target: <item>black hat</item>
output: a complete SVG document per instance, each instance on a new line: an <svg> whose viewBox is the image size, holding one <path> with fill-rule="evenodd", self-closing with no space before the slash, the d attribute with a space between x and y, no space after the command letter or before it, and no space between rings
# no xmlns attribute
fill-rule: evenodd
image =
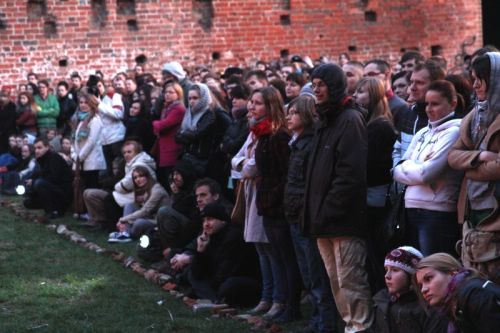
<svg viewBox="0 0 500 333"><path fill-rule="evenodd" d="M242 69L238 67L227 67L224 72L222 76L222 78L226 79L232 76L233 75L237 75L242 76L243 74L243 69Z"/></svg>
<svg viewBox="0 0 500 333"><path fill-rule="evenodd" d="M292 55L291 61L292 63L295 62L303 63L304 62L302 58L300 56L296 55L294 55L293 57Z"/></svg>
<svg viewBox="0 0 500 333"><path fill-rule="evenodd" d="M226 211L225 207L223 205L216 203L209 203L211 204L207 204L201 212L201 216L202 218L207 217L209 217L217 219L221 221L229 222L230 218Z"/></svg>

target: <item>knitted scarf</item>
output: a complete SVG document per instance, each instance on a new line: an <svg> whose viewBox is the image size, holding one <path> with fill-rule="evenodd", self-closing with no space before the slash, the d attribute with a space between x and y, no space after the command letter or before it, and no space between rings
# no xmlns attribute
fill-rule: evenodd
<svg viewBox="0 0 500 333"><path fill-rule="evenodd" d="M209 108L212 101L208 86L201 83L197 83L192 86L198 86L200 91L200 100L194 106L189 108L185 114L181 126L181 131L189 130L193 131L196 130L197 124L203 115L210 110Z"/></svg>
<svg viewBox="0 0 500 333"><path fill-rule="evenodd" d="M271 122L269 118L265 118L253 124L250 124L250 130L256 138L258 138L265 135L271 134L272 130L272 126Z"/></svg>

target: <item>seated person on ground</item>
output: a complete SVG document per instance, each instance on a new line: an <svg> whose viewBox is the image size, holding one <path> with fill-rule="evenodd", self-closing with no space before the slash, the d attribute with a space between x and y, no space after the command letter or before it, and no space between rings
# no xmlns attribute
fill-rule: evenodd
<svg viewBox="0 0 500 333"><path fill-rule="evenodd" d="M35 169L36 162L33 156L33 146L27 145L23 145L21 149L21 153L20 160L16 163L10 165L6 167L0 167L0 181L1 189L2 193L15 195L16 191L15 190L16 186L22 184L26 179L30 178Z"/></svg>
<svg viewBox="0 0 500 333"><path fill-rule="evenodd" d="M153 177L147 168L143 166L138 166L133 169L132 176L134 187L134 203L124 205L124 215L118 220L117 227L118 231L110 234L108 242L112 243L117 242L127 242L132 239L137 239L149 229L155 227L156 218L156 214L159 208L170 204L170 199L168 194L165 190Z"/></svg>
<svg viewBox="0 0 500 333"><path fill-rule="evenodd" d="M33 173L32 178L26 181L28 188L26 197L23 203L26 208L33 209L44 209L47 218L51 219L61 217L71 202L72 198L72 185L73 177L71 169L60 155L50 150L48 140L39 138L35 140L34 149L35 147L35 155L38 166Z"/></svg>

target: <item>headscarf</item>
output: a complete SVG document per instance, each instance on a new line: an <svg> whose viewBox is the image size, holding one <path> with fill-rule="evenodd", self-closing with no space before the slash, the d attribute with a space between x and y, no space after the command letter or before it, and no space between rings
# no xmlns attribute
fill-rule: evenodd
<svg viewBox="0 0 500 333"><path fill-rule="evenodd" d="M188 109L184 116L181 127L181 131L188 130L196 130L196 126L201 117L207 112L209 111L209 107L212 102L212 100L208 86L202 83L196 83L192 86L198 86L200 93L200 98L194 107Z"/></svg>

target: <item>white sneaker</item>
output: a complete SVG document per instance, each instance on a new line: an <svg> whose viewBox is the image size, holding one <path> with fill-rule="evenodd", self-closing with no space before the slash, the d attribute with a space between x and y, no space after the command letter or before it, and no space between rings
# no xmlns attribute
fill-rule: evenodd
<svg viewBox="0 0 500 333"><path fill-rule="evenodd" d="M128 232L125 231L123 232L118 233L117 237L111 238L111 236L108 240L109 243L124 243L131 242L132 240Z"/></svg>

